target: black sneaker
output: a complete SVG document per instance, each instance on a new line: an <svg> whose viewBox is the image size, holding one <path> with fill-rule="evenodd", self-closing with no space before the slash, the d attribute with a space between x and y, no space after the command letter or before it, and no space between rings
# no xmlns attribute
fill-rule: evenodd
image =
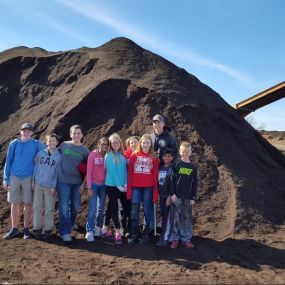
<svg viewBox="0 0 285 285"><path fill-rule="evenodd" d="M169 243L169 241L167 240L159 239L159 240L156 244L156 246L161 247L167 246Z"/></svg>
<svg viewBox="0 0 285 285"><path fill-rule="evenodd" d="M42 236L41 235L41 230L34 230L33 233L34 233L34 237L36 240L40 240Z"/></svg>
<svg viewBox="0 0 285 285"><path fill-rule="evenodd" d="M20 233L18 229L19 228L11 228L4 236L5 241L6 240L9 240L14 238L20 234Z"/></svg>
<svg viewBox="0 0 285 285"><path fill-rule="evenodd" d="M132 234L130 238L128 238L128 244L132 244L131 245L135 244L139 242L139 232L137 231L132 231Z"/></svg>
<svg viewBox="0 0 285 285"><path fill-rule="evenodd" d="M24 228L23 233L23 239L26 240L31 238L31 235L29 231L29 228Z"/></svg>
<svg viewBox="0 0 285 285"><path fill-rule="evenodd" d="M150 242L150 238L151 230L149 227L146 227L143 232L142 236L139 242L140 245L144 245L149 243Z"/></svg>
<svg viewBox="0 0 285 285"><path fill-rule="evenodd" d="M45 231L43 238L45 241L49 240L51 237L52 231L50 230L46 230L48 231Z"/></svg>

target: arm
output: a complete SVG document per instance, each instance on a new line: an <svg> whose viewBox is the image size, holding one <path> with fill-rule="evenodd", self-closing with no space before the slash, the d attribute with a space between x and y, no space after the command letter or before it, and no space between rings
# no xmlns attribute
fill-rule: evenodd
<svg viewBox="0 0 285 285"><path fill-rule="evenodd" d="M53 184L52 188L56 188L58 175L61 163L61 156L56 166L56 168L54 172Z"/></svg>
<svg viewBox="0 0 285 285"><path fill-rule="evenodd" d="M3 185L6 190L10 183L11 167L14 157L17 140L13 140L9 145L7 152L5 165L4 167L3 184Z"/></svg>
<svg viewBox="0 0 285 285"><path fill-rule="evenodd" d="M196 201L197 197L196 198L197 190L197 170L195 166L193 169L193 174L192 172L193 177L192 180L193 178L192 182L190 192L191 190L190 195L190 200Z"/></svg>
<svg viewBox="0 0 285 285"><path fill-rule="evenodd" d="M158 161L157 159L153 159L153 173L154 185L153 198L153 202L156 203L157 203L158 197Z"/></svg>
<svg viewBox="0 0 285 285"><path fill-rule="evenodd" d="M136 158L136 155L131 155L131 156L128 169L128 174L127 191L127 199L130 200L131 200L132 196L132 184L134 168L134 162Z"/></svg>
<svg viewBox="0 0 285 285"><path fill-rule="evenodd" d="M87 185L88 189L91 189L92 184L92 180L94 164L94 153L91 152L88 157L87 164Z"/></svg>
<svg viewBox="0 0 285 285"><path fill-rule="evenodd" d="M173 161L176 161L178 157L178 148L176 140L174 137L171 137L171 142L170 147L172 150L174 158Z"/></svg>

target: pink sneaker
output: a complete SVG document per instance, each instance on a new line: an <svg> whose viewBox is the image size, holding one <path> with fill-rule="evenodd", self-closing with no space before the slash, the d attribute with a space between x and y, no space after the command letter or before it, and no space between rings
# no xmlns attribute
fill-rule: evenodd
<svg viewBox="0 0 285 285"><path fill-rule="evenodd" d="M191 241L187 241L185 244L185 247L188 248L193 248L194 246Z"/></svg>
<svg viewBox="0 0 285 285"><path fill-rule="evenodd" d="M115 236L115 244L122 244L122 238L120 233L116 233Z"/></svg>
<svg viewBox="0 0 285 285"><path fill-rule="evenodd" d="M102 231L101 236L106 237L111 237L112 236L112 232L110 230L106 229L104 230L103 228Z"/></svg>
<svg viewBox="0 0 285 285"><path fill-rule="evenodd" d="M171 243L170 248L174 249L178 249L177 248L179 244L179 240L173 240Z"/></svg>

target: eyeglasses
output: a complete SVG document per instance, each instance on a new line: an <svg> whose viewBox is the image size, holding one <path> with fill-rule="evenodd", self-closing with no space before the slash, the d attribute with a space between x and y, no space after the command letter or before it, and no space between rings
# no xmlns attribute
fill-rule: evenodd
<svg viewBox="0 0 285 285"><path fill-rule="evenodd" d="M110 144L107 143L102 143L99 145L105 146L103 145L107 146Z"/></svg>

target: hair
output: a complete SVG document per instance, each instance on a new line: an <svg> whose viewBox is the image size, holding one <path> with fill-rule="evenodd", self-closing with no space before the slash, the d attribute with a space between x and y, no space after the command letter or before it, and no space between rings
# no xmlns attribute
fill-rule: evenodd
<svg viewBox="0 0 285 285"><path fill-rule="evenodd" d="M137 136L132 136L128 138L125 142L127 147L130 147L130 142L132 139L136 139L139 143L140 138Z"/></svg>
<svg viewBox="0 0 285 285"><path fill-rule="evenodd" d="M192 152L192 148L190 143L185 141L184 141L182 142L181 143L179 149L179 150L187 148L191 148L190 149Z"/></svg>
<svg viewBox="0 0 285 285"><path fill-rule="evenodd" d="M156 155L154 151L152 139L150 134L143 134L139 140L139 143L135 151L133 152L137 153L142 151L142 149L141 144L144 139L146 139L150 140L151 144L150 146L149 153L152 157L156 157Z"/></svg>
<svg viewBox="0 0 285 285"><path fill-rule="evenodd" d="M110 147L110 143L108 138L107 137L103 137L101 138L100 138L97 144L98 148L103 141L107 141Z"/></svg>
<svg viewBox="0 0 285 285"><path fill-rule="evenodd" d="M173 157L173 152L171 148L165 148L162 153L162 156L168 154L172 155Z"/></svg>
<svg viewBox="0 0 285 285"><path fill-rule="evenodd" d="M56 142L59 142L59 138L57 134L53 133L46 135L45 138L46 144L48 140L48 139L53 137L54 138L58 141Z"/></svg>
<svg viewBox="0 0 285 285"><path fill-rule="evenodd" d="M81 125L75 124L77 125L72 125L70 128L70 133L74 130L76 129L80 129L83 135L84 134L83 127Z"/></svg>
<svg viewBox="0 0 285 285"><path fill-rule="evenodd" d="M113 149L112 148L111 142L114 138L115 139L119 140L120 144L120 147L118 151L119 152L122 154L124 154L124 149L123 144L121 138L118 133L113 133L113 134L109 136L109 148L107 152L112 152L113 161L117 164L119 160L118 156L115 154Z"/></svg>

